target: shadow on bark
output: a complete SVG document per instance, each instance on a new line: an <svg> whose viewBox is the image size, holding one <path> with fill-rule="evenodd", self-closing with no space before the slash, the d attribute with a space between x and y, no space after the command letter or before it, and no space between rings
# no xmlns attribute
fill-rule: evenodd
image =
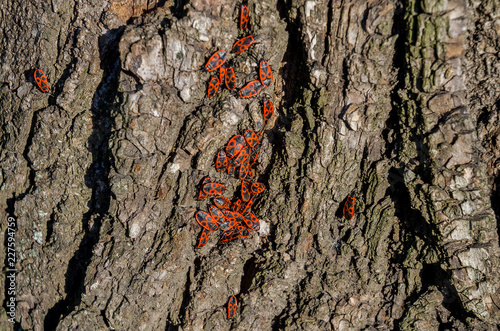
<svg viewBox="0 0 500 331"><path fill-rule="evenodd" d="M497 174L495 178L493 188L491 194L490 200L492 208L494 212L497 224L497 231L499 238L499 245L500 243L500 204L498 203L500 200L500 174Z"/></svg>
<svg viewBox="0 0 500 331"><path fill-rule="evenodd" d="M189 267L187 273L185 286L183 294L183 299L181 305L179 309L179 315L184 321L185 324L186 322L186 312L191 296L190 291L191 283L192 283L190 274L191 272L191 267ZM170 326L168 324L166 330L168 330L172 328L172 327L176 327L178 330L178 326Z"/></svg>
<svg viewBox="0 0 500 331"><path fill-rule="evenodd" d="M493 185L493 189L491 193L491 206L495 215L495 217L497 221L497 231L499 239L500 237L500 206L497 201L500 201L500 175L496 175L498 176L495 179L495 184ZM500 244L500 238L499 240L499 246Z"/></svg>
<svg viewBox="0 0 500 331"><path fill-rule="evenodd" d="M404 183L403 170L401 169L392 168L389 174L388 180L391 185L387 193L394 202L396 209L395 216L403 222L401 222L403 233L401 237L403 245L401 246L408 248L396 256L394 262L400 265L407 259L407 252L409 248L416 245L417 238L423 241L428 248L436 250L440 261L436 263L426 263L425 258L422 253L417 257L423 265L419 275L421 283L420 289L410 294L407 298L405 302L407 306L411 306L416 303L418 299L424 295L431 286L437 287L444 297L442 306L449 311L452 316L463 323L467 325L466 319L475 317L466 311L460 299L456 288L450 281L452 277L451 272L443 269L442 265L445 261L445 254L438 245L438 240L434 237L437 230L433 224L426 221L425 218L419 210L412 208L411 197L410 193ZM395 321L395 325L399 327L406 316L406 312L401 318Z"/></svg>
<svg viewBox="0 0 500 331"><path fill-rule="evenodd" d="M173 4L170 8L170 9L174 16L178 19L180 19L187 15L187 11L186 6L188 4L189 0L173 0ZM164 5L166 1L161 1L159 2L163 4L156 6L160 7Z"/></svg>
<svg viewBox="0 0 500 331"><path fill-rule="evenodd" d="M120 28L109 31L99 38L99 47L101 67L104 71L103 77L93 98L92 105L92 123L93 131L89 138L89 150L92 154L93 161L85 177L85 183L87 187L92 188L92 196L89 203L89 211L83 216L82 223L84 235L76 252L69 262L66 274L66 281L65 285L66 297L57 302L48 312L44 320L44 330L55 330L63 317L67 316L80 304L82 295L85 291L84 283L88 267L91 261L93 248L100 238L100 231L103 220L109 209L111 194L108 176L111 164L108 147L108 143L111 130L111 118L110 109L117 94L119 71L119 60L118 43L124 28Z"/></svg>
<svg viewBox="0 0 500 331"><path fill-rule="evenodd" d="M246 261L243 268L243 273L240 284L240 295L245 294L247 294L250 288L254 278L256 271L257 266L256 263L256 257L252 257Z"/></svg>
<svg viewBox="0 0 500 331"><path fill-rule="evenodd" d="M287 25L286 30L288 32L289 40L282 62L285 64L281 70L280 74L286 82L283 88L284 90L284 95L282 104L285 108L292 107L295 103L297 99L301 97L301 87L307 86L309 81L308 71L304 64L307 63L307 53L299 35L300 19L300 13L298 13L296 18L292 21L288 16L288 12L291 8L291 2L286 3L286 0L278 0L277 7L280 18L286 21ZM287 113L285 117L280 116L281 121L284 117L287 125L289 125L290 118Z"/></svg>

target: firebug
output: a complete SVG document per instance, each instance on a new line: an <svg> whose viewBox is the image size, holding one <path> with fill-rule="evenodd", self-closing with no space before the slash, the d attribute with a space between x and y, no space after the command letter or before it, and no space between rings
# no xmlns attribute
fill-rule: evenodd
<svg viewBox="0 0 500 331"><path fill-rule="evenodd" d="M211 181L210 177L206 176L202 181L200 191L198 196L198 200L204 200L207 196L207 195L203 190L203 185L208 184L206 183L211 183Z"/></svg>
<svg viewBox="0 0 500 331"><path fill-rule="evenodd" d="M241 5L240 6L240 19L239 26L241 30L243 30L247 29L249 21L249 11L247 6L243 4Z"/></svg>
<svg viewBox="0 0 500 331"><path fill-rule="evenodd" d="M225 81L225 76L226 70L225 65L221 65L223 66L219 67L219 83L222 85Z"/></svg>
<svg viewBox="0 0 500 331"><path fill-rule="evenodd" d="M203 190L206 194L211 195L221 194L223 193L225 189L225 185L224 184L211 182L211 183L204 184L202 187Z"/></svg>
<svg viewBox="0 0 500 331"><path fill-rule="evenodd" d="M248 159L244 161L243 161L240 167L239 174L239 178L243 180L244 179L249 178L251 177L251 173L250 166Z"/></svg>
<svg viewBox="0 0 500 331"><path fill-rule="evenodd" d="M220 50L216 52L209 58L209 59L205 66L205 70L209 71L210 72L217 69L223 65L223 64L226 60L226 53L224 50Z"/></svg>
<svg viewBox="0 0 500 331"><path fill-rule="evenodd" d="M216 170L219 172L223 172L227 169L228 165L228 160L225 152L223 151L225 150L220 150L218 153L216 160Z"/></svg>
<svg viewBox="0 0 500 331"><path fill-rule="evenodd" d="M216 196L213 201L216 206L217 207L221 209L230 209L230 207L231 203L230 203L229 199L226 198L222 196Z"/></svg>
<svg viewBox="0 0 500 331"><path fill-rule="evenodd" d="M197 247L200 248L204 247L205 245L208 241L210 234L211 231L205 228L203 228L201 233L199 239Z"/></svg>
<svg viewBox="0 0 500 331"><path fill-rule="evenodd" d="M225 84L228 90L234 90L236 87L236 75L232 66L228 66L226 69L225 80Z"/></svg>
<svg viewBox="0 0 500 331"><path fill-rule="evenodd" d="M211 214L213 221L219 224L223 223L225 219L223 213L215 206L210 206L209 209L210 214Z"/></svg>
<svg viewBox="0 0 500 331"><path fill-rule="evenodd" d="M210 80L207 87L207 96L210 97L214 96L218 90L220 84L219 79L217 76L211 76Z"/></svg>
<svg viewBox="0 0 500 331"><path fill-rule="evenodd" d="M42 92L47 93L49 90L48 80L47 80L46 76L42 70L41 69L37 69L34 73L34 77L35 81Z"/></svg>
<svg viewBox="0 0 500 331"><path fill-rule="evenodd" d="M251 146L245 145L236 158L234 158L234 163L238 166L240 166L243 162L247 161L250 156L250 147Z"/></svg>
<svg viewBox="0 0 500 331"><path fill-rule="evenodd" d="M226 155L230 158L237 156L239 152L243 149L245 142L244 137L241 135L237 135L232 137L229 141L227 146L226 147Z"/></svg>
<svg viewBox="0 0 500 331"><path fill-rule="evenodd" d="M251 35L249 35L236 41L232 49L232 53L237 54L239 54L246 50L249 46L253 44L255 40L253 36Z"/></svg>
<svg viewBox="0 0 500 331"><path fill-rule="evenodd" d="M242 181L241 190L241 196L243 201L246 202L250 200L251 198L251 184L248 182L244 180Z"/></svg>
<svg viewBox="0 0 500 331"><path fill-rule="evenodd" d="M211 215L204 211L198 211L195 217L197 221L202 227L208 229L206 230L214 231L218 229L218 225L217 224L213 219Z"/></svg>
<svg viewBox="0 0 500 331"><path fill-rule="evenodd" d="M256 148L259 142L259 137L253 130L249 129L244 132L244 136L247 143L252 149Z"/></svg>
<svg viewBox="0 0 500 331"><path fill-rule="evenodd" d="M250 229L257 231L260 229L260 223L259 221L254 214L248 211L245 211L242 216L245 223Z"/></svg>
<svg viewBox="0 0 500 331"><path fill-rule="evenodd" d="M269 98L265 98L263 102L263 114L264 118L266 121L270 119L274 111L274 107L270 99Z"/></svg>
<svg viewBox="0 0 500 331"><path fill-rule="evenodd" d="M352 194L348 196L345 202L343 209L343 215L347 220L351 220L352 219L354 215L355 209L356 198L354 193L352 193Z"/></svg>
<svg viewBox="0 0 500 331"><path fill-rule="evenodd" d="M239 94L241 98L249 98L254 96L260 92L262 90L263 86L259 80L255 80L248 83L242 88L238 91Z"/></svg>
<svg viewBox="0 0 500 331"><path fill-rule="evenodd" d="M259 77L260 81L265 87L269 86L272 82L273 78L272 70L267 61L263 59L259 61Z"/></svg>
<svg viewBox="0 0 500 331"><path fill-rule="evenodd" d="M265 188L264 184L256 182L251 185L251 191L253 194L257 194L262 193L265 189Z"/></svg>

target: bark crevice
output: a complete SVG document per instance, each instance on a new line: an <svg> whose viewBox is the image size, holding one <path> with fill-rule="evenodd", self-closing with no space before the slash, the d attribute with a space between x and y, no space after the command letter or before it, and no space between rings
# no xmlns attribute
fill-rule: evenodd
<svg viewBox="0 0 500 331"><path fill-rule="evenodd" d="M62 319L72 313L74 309L80 305L82 295L85 293L85 279L93 254L93 250L100 238L101 227L106 218L111 197L110 183L108 177L112 162L108 147L111 131L111 112L118 90L119 58L117 47L123 28L108 31L108 32L99 38L100 58L104 71L102 80L97 89L93 99L91 111L93 115L92 122L92 133L89 137L88 144L93 161L85 177L85 183L92 191L88 212L83 215L82 226L84 233L77 250L69 261L66 273L65 290L66 296L49 309L44 320L44 328L48 330L55 330Z"/></svg>

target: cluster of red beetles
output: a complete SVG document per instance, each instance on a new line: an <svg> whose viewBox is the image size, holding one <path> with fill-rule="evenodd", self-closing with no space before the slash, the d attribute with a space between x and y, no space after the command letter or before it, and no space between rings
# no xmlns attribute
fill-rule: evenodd
<svg viewBox="0 0 500 331"><path fill-rule="evenodd" d="M202 181L199 193L198 200L203 200L209 196L214 196L212 205L208 208L208 212L200 210L196 213L195 218L202 228L197 247L201 248L207 243L211 233L220 229L222 232L217 244L225 244L232 240L249 237L251 231L258 231L261 227L258 219L250 210L255 196L265 191L265 184L253 181L255 165L260 149L261 131L257 133L248 128L244 133L233 136L224 148L217 153L215 167L218 172L236 176L241 180L240 197L233 203L222 195L225 189L225 184L214 182L207 176ZM207 97L212 97L216 94L220 87L224 86L231 91L235 90L237 86L236 74L231 61L227 59L227 54L225 50L217 50L208 60L204 67L205 72L218 72L210 77L207 88ZM272 85L273 77L271 68L266 60L260 59L258 73L259 79L248 82L237 91L240 98L250 98L256 96L263 88ZM247 35L234 43L231 53L238 55L247 50L255 41L253 35ZM240 7L239 20L239 29L244 32L248 27L250 18L247 6L243 3ZM266 122L272 117L275 108L267 96L263 101L263 116ZM235 315L237 308L237 300L235 296L230 296L227 308L227 316L230 320Z"/></svg>
<svg viewBox="0 0 500 331"><path fill-rule="evenodd" d="M241 179L241 197L233 203L221 195L225 188L224 184L213 182L209 177L205 177L202 182L198 199L202 200L210 195L214 195L213 204L208 211L198 211L195 216L196 220L203 228L198 243L198 248L203 247L207 242L211 232L221 229L222 234L218 244L223 244L235 239L248 237L251 230L257 231L260 227L259 219L249 210L253 203L252 196L263 192L265 188L264 184L250 181L254 177L252 169L256 162L260 147L260 140L262 132L256 133L248 128L242 135L237 135L231 138L226 147L218 152L216 160L216 168L218 172L226 172L230 175L237 173L238 178ZM204 70L211 72L218 70L218 75L212 75L208 84L207 94L210 98L216 93L223 82L227 89L232 90L236 89L236 75L233 68L226 60L226 51L220 49L210 57L205 65ZM263 87L270 86L273 80L273 74L268 62L262 59L259 63L259 80L255 80L248 83L238 91L240 98L251 98L261 91ZM234 42L232 53L239 55L247 49L256 41L251 34ZM247 30L250 19L248 7L240 4L239 27L242 31ZM269 98L264 98L263 103L263 114L266 121L270 119L274 111L274 106Z"/></svg>
<svg viewBox="0 0 500 331"><path fill-rule="evenodd" d="M198 248L203 247L207 243L210 233L219 229L222 230L222 235L218 243L225 244L230 241L239 238L247 238L250 234L249 230L259 231L260 227L260 223L256 216L250 211L253 201L252 197L263 192L265 188L264 184L257 182L251 183L249 180L254 177L252 169L255 163L260 150L259 143L260 136L248 128L243 135L235 135L229 141L225 149L220 150L217 155L216 162L216 170L219 172L227 172L229 175L234 174L239 166L238 177L241 181L241 198L239 198L233 203L228 199L221 195L225 189L225 184L213 182L209 177L205 177L202 182L198 198L198 200L203 200L210 195L216 196L213 200L213 205L209 207L209 213L204 211L198 211L195 216L197 222L202 226L202 230L198 243Z"/></svg>
<svg viewBox="0 0 500 331"><path fill-rule="evenodd" d="M214 195L213 205L209 207L209 212L203 211L198 211L195 217L197 222L203 227L198 243L198 248L203 247L207 242L211 232L221 229L222 234L218 244L223 244L238 238L247 238L250 234L250 230L259 231L260 224L256 216L249 210L253 203L252 196L263 192L265 188L264 184L250 181L254 177L252 169L256 162L260 148L260 140L262 131L257 133L248 128L242 135L235 135L229 141L225 149L219 151L216 158L216 171L221 172L226 172L230 175L234 175L239 166L237 175L241 182L241 197L233 203L221 195L225 189L224 184L213 182L209 177L205 177L202 182L198 199L203 200L209 195ZM204 67L207 72L219 70L218 75L211 76L208 86L207 93L208 97L214 96L223 81L227 89L232 90L236 88L236 76L233 67L226 62L226 54L225 50L219 50L210 57ZM238 91L241 98L248 98L254 96L261 91L263 87L270 86L273 79L272 71L266 60L260 60L259 65L259 80L255 80L248 83ZM232 53L238 55L245 51L255 40L251 34L234 42ZM246 4L240 5L239 28L243 31L247 29L250 20L249 11ZM274 106L269 98L264 98L263 103L263 114L266 121L270 119L274 111Z"/></svg>

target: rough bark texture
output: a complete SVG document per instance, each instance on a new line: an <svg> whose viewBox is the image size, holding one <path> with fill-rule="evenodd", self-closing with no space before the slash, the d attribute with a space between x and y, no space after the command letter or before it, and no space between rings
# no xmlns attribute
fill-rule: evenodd
<svg viewBox="0 0 500 331"><path fill-rule="evenodd" d="M471 329L494 330L500 321L499 172L500 5L494 0L327 1L323 0L249 1L251 32L258 42L234 60L239 86L256 76L255 66L261 57L267 58L274 72L274 83L262 93L271 97L277 110L271 120L263 122L260 97L242 100L225 89L209 100L205 95L209 74L200 70L211 53L220 48L229 51L241 34L237 26L238 5L229 0L155 1L2 1L1 5L0 136L0 229L6 238L7 216L17 218L17 326L7 321L5 309L0 316L1 329L168 330L295 330L400 329L404 330ZM227 184L225 196L236 197L240 180L215 171L214 158L230 137L247 129L264 130L257 178L268 187L252 208L262 224L259 233L221 247L214 236L203 249L195 249L200 229L194 218L195 211L207 209L209 202L195 200L204 175ZM344 200L355 189L358 193L355 219L347 221L341 216ZM50 94L42 94L32 79L36 68L44 70L51 86ZM231 294L238 297L238 310L233 321L226 318L226 303ZM7 262L5 246L0 255ZM6 291L0 297L5 304Z"/></svg>

